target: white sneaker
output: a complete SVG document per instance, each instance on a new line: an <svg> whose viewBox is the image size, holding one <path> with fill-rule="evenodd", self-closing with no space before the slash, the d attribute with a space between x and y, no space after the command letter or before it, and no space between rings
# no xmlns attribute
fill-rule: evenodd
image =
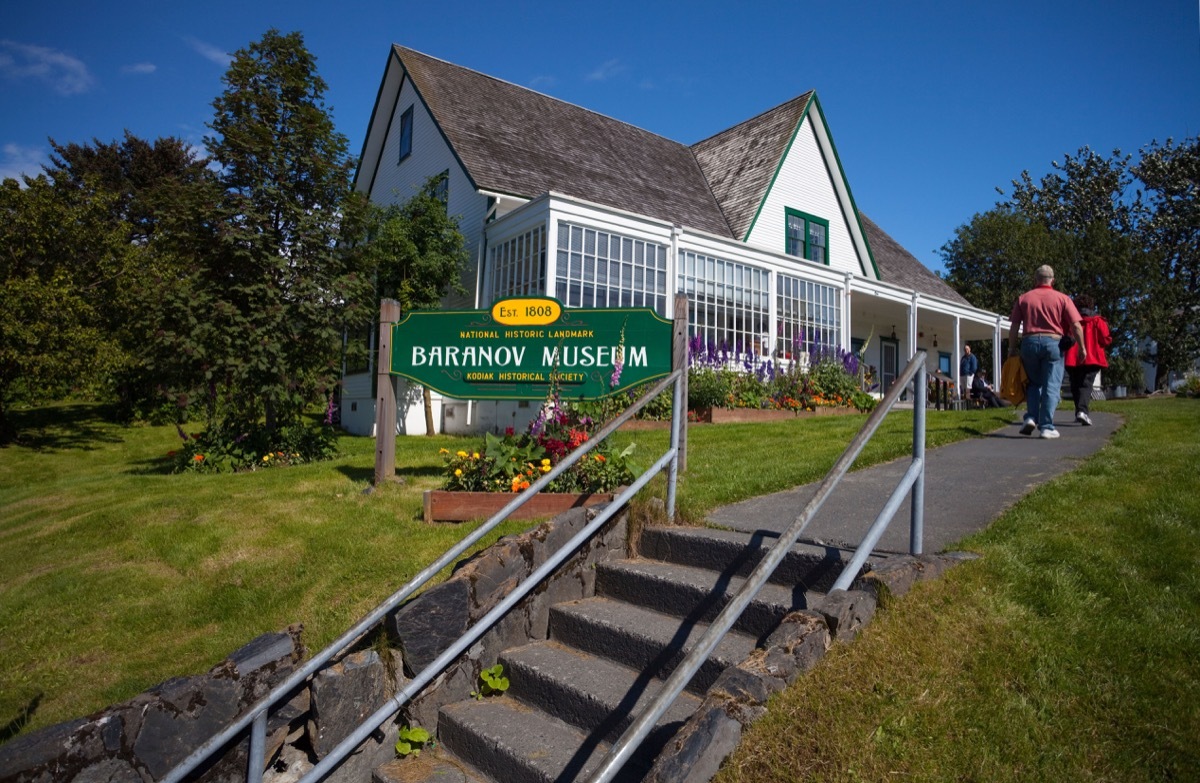
<svg viewBox="0 0 1200 783"><path fill-rule="evenodd" d="M1040 431L1040 438L1047 439L1054 439L1060 437L1060 433L1055 429L1044 429Z"/></svg>
<svg viewBox="0 0 1200 783"><path fill-rule="evenodd" d="M1021 435L1030 435L1036 430L1036 424L1033 419L1026 418L1020 431Z"/></svg>
<svg viewBox="0 0 1200 783"><path fill-rule="evenodd" d="M1085 426L1092 426L1092 422L1088 414L1083 412L1077 412L1076 415L1076 421L1080 423Z"/></svg>

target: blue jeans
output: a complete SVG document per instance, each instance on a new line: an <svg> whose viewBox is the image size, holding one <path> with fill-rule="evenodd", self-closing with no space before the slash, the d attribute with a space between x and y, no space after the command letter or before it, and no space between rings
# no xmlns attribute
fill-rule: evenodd
<svg viewBox="0 0 1200 783"><path fill-rule="evenodd" d="M1064 362L1058 338L1051 335L1031 335L1023 338L1020 347L1020 354L1028 379L1026 392L1028 417L1034 420L1039 430L1055 429L1053 421L1055 412L1061 396L1061 386L1064 373Z"/></svg>

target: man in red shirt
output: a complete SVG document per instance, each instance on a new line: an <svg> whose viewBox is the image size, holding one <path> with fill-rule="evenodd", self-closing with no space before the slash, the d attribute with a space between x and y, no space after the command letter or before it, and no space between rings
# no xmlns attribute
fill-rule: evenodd
<svg viewBox="0 0 1200 783"><path fill-rule="evenodd" d="M1070 298L1053 289L1054 271L1050 266L1044 265L1035 270L1036 286L1018 298L1010 314L1009 356L1019 355L1028 377L1027 395L1027 413L1020 433L1028 435L1038 430L1041 438L1058 438L1059 434L1054 425L1054 414L1060 399L1064 369L1062 337L1071 332L1078 346L1080 362L1086 362L1086 348L1083 344L1081 316ZM1018 334L1023 332L1020 341L1018 355Z"/></svg>

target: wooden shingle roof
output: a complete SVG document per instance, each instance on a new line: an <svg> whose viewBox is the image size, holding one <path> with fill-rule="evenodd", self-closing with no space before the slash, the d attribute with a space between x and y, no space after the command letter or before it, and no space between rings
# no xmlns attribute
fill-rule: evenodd
<svg viewBox="0 0 1200 783"><path fill-rule="evenodd" d="M478 189L531 198L554 191L724 236L731 236L729 227L689 147L623 122L407 48L395 45L393 50Z"/></svg>
<svg viewBox="0 0 1200 783"><path fill-rule="evenodd" d="M743 241L796 130L816 95L811 91L689 147L609 117L396 44L392 50L477 189L531 199L552 191ZM882 280L948 300L970 304L863 214L864 230Z"/></svg>
<svg viewBox="0 0 1200 783"><path fill-rule="evenodd" d="M752 222L814 93L811 91L692 146L694 152L713 192L729 223L733 236L745 240Z"/></svg>
<svg viewBox="0 0 1200 783"><path fill-rule="evenodd" d="M923 264L861 211L860 217L882 279L890 283L932 296L970 306L969 302Z"/></svg>

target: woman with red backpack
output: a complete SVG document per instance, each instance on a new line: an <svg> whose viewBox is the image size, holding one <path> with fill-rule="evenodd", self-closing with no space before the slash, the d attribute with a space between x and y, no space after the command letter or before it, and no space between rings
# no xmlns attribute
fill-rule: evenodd
<svg viewBox="0 0 1200 783"><path fill-rule="evenodd" d="M1105 350L1112 342L1109 326L1103 317L1096 312L1094 298L1082 293L1073 299L1081 317L1081 325L1084 337L1085 363L1079 363L1079 352L1077 346L1072 346L1065 355L1065 365L1075 409L1075 420L1086 426L1092 425L1089 413L1092 389L1098 372L1108 366Z"/></svg>

